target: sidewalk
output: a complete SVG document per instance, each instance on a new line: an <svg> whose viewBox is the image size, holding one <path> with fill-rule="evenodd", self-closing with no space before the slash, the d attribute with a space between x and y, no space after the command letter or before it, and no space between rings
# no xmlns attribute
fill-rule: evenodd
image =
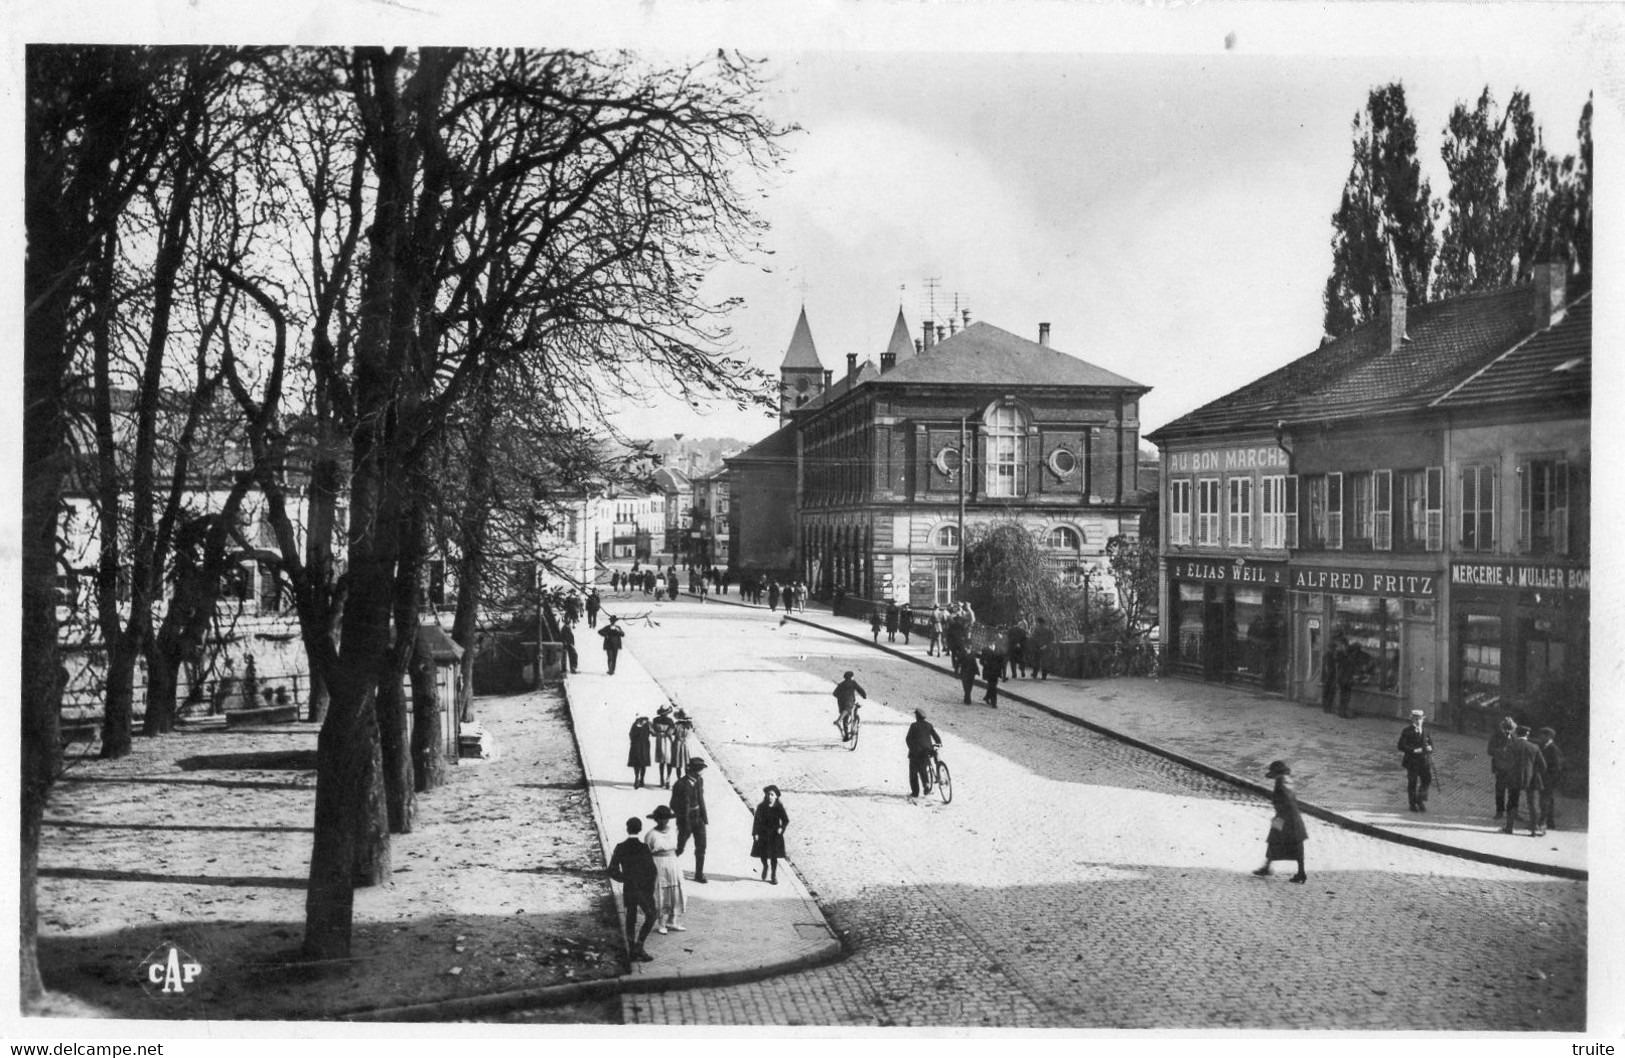
<svg viewBox="0 0 1625 1058"><path fill-rule="evenodd" d="M1424 815L1407 809L1406 778L1395 743L1405 722L1394 718L1360 717L1344 720L1317 707L1241 689L1175 678L1124 678L1083 681L1055 677L1001 681L999 700L1021 702L1268 793L1264 772L1271 760L1284 759L1292 766L1301 807L1320 818L1386 839L1493 863L1577 879L1588 877L1588 803L1560 796L1556 811L1558 826L1541 838L1530 838L1526 823L1513 835L1503 834L1493 816L1494 795L1485 737L1433 729L1436 782ZM872 644L868 623L836 616L816 605L790 619ZM883 634L876 648L938 671L945 682L955 679L946 657L928 657L926 637L915 634L910 644L886 642ZM766 610L728 595L710 595L709 602Z"/></svg>
<svg viewBox="0 0 1625 1058"><path fill-rule="evenodd" d="M807 968L842 959L844 950L792 865L781 860L778 886L763 882L749 853L752 818L759 791L736 791L697 735L690 734L691 755L705 758L710 766L704 773L709 843L706 861L708 884L694 883L692 849L680 858L687 901L686 932L652 933L645 944L654 961L632 964L622 990L643 991L739 983ZM652 717L667 697L628 650L620 651L615 676L606 675L603 651L582 650L586 669L567 678L566 697L607 863L613 847L626 838L625 821L633 815L644 819L645 831L654 824L645 818L657 805L669 802L670 792L658 787L658 767L650 765L645 780L656 785L634 790L627 761L629 729L637 715ZM619 886L615 885L617 905L621 909Z"/></svg>

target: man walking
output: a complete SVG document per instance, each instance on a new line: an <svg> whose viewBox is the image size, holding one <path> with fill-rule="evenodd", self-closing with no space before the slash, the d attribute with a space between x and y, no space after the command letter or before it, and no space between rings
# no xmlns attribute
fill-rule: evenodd
<svg viewBox="0 0 1625 1058"><path fill-rule="evenodd" d="M1053 661L1052 653L1055 642L1055 636L1045 617L1039 616L1036 620L1036 626L1031 635L1031 661L1036 677L1047 680Z"/></svg>
<svg viewBox="0 0 1625 1058"><path fill-rule="evenodd" d="M1555 806L1560 777L1564 766L1563 757L1555 741L1555 730L1550 727L1542 727L1537 734L1536 742L1545 765L1544 785L1541 792L1540 801L1539 821L1542 831L1548 828L1555 829Z"/></svg>
<svg viewBox="0 0 1625 1058"><path fill-rule="evenodd" d="M677 854L681 857L691 837L694 845L695 865L694 882L703 884L709 882L703 871L707 845L706 828L708 823L701 772L707 768L704 758L694 757L688 761L687 774L673 785L670 806L675 815L678 831Z"/></svg>
<svg viewBox="0 0 1625 1058"><path fill-rule="evenodd" d="M595 587L590 589L586 598L585 607L589 627L596 628L598 614L601 607L601 599Z"/></svg>
<svg viewBox="0 0 1625 1058"><path fill-rule="evenodd" d="M997 708L998 693L997 688L1002 674L1003 660L993 643L989 643L982 651L980 656L982 676L986 686L986 692L983 700L993 708Z"/></svg>
<svg viewBox="0 0 1625 1058"><path fill-rule="evenodd" d="M1407 789L1411 811L1425 812L1428 792L1433 780L1432 767L1433 748L1430 735L1424 730L1425 714L1423 710L1413 710L1410 715L1412 723L1403 729L1398 741L1398 748L1402 755L1402 762L1407 774Z"/></svg>
<svg viewBox="0 0 1625 1058"><path fill-rule="evenodd" d="M572 625L568 622L559 627L559 639L563 647L563 652L570 672L576 674L579 670L576 643Z"/></svg>
<svg viewBox="0 0 1625 1058"><path fill-rule="evenodd" d="M1514 719L1509 716L1504 718L1489 738L1487 752L1491 759L1495 801L1495 818L1500 820L1504 817L1509 788L1506 776L1505 761L1506 747L1514 736L1517 726Z"/></svg>
<svg viewBox="0 0 1625 1058"><path fill-rule="evenodd" d="M975 655L966 649L960 653L957 671L963 688L963 703L967 705L971 704L971 696L978 673Z"/></svg>
<svg viewBox="0 0 1625 1058"><path fill-rule="evenodd" d="M624 632L619 626L618 617L611 616L605 628L597 633L603 638L603 648L606 654L608 674L612 675L615 673L617 657L624 641Z"/></svg>
<svg viewBox="0 0 1625 1058"><path fill-rule="evenodd" d="M1540 825L1540 797L1545 785L1545 762L1540 750L1529 739L1530 728L1520 725L1505 750L1504 758L1510 790L1502 833L1511 834L1515 827L1520 800L1528 816L1531 836L1541 836L1544 832Z"/></svg>
<svg viewBox="0 0 1625 1058"><path fill-rule="evenodd" d="M656 913L655 894L657 870L651 850L638 836L642 829L642 821L632 816L626 823L627 839L614 848L608 870L610 880L624 884L625 930L631 956L636 961L653 961L644 948L645 942L655 923ZM645 915L641 931L636 931L639 910Z"/></svg>
<svg viewBox="0 0 1625 1058"><path fill-rule="evenodd" d="M931 792L932 781L930 763L937 747L941 746L941 740L921 709L915 709L915 720L908 729L905 737L909 763L910 798L918 797L923 789L927 795Z"/></svg>

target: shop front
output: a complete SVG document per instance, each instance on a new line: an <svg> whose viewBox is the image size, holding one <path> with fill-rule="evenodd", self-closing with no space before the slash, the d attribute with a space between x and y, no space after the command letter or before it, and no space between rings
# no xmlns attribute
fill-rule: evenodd
<svg viewBox="0 0 1625 1058"><path fill-rule="evenodd" d="M1351 687L1350 706L1355 713L1400 717L1419 707L1433 717L1442 691L1438 678L1440 577L1431 570L1303 566L1293 564L1289 573L1293 656L1290 695L1298 701L1321 703L1328 655L1341 639Z"/></svg>
<svg viewBox="0 0 1625 1058"><path fill-rule="evenodd" d="M1286 622L1286 563L1217 558L1213 559L1176 559L1169 561L1169 645L1176 670L1210 681L1247 683L1268 691L1283 691L1287 657Z"/></svg>
<svg viewBox="0 0 1625 1058"><path fill-rule="evenodd" d="M1557 727L1566 747L1584 739L1588 708L1590 568L1575 564L1542 564L1493 561L1456 561L1450 567L1450 703L1458 729L1484 729L1510 714L1522 723Z"/></svg>

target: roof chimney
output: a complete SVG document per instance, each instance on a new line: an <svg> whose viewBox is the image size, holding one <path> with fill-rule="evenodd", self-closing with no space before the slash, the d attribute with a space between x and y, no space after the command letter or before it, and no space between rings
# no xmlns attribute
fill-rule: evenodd
<svg viewBox="0 0 1625 1058"><path fill-rule="evenodd" d="M1535 329L1540 330L1559 322L1565 314L1566 302L1567 263L1561 260L1534 263L1532 275L1535 301Z"/></svg>
<svg viewBox="0 0 1625 1058"><path fill-rule="evenodd" d="M923 353L923 344L920 339L915 339L914 342L916 355Z"/></svg>
<svg viewBox="0 0 1625 1058"><path fill-rule="evenodd" d="M956 318L950 315L948 319L948 331L950 336L956 333L958 328L958 322Z"/></svg>
<svg viewBox="0 0 1625 1058"><path fill-rule="evenodd" d="M1377 305L1378 341L1386 343L1383 352L1391 352L1399 349L1406 338L1406 320L1407 296L1404 287L1379 293Z"/></svg>
<svg viewBox="0 0 1625 1058"><path fill-rule="evenodd" d="M970 310L967 308L962 310L963 326L967 329L971 324L971 315Z"/></svg>
<svg viewBox="0 0 1625 1058"><path fill-rule="evenodd" d="M832 371L826 368L823 372L823 388L826 392L831 388L832 382Z"/></svg>
<svg viewBox="0 0 1625 1058"><path fill-rule="evenodd" d="M943 341L945 336L944 334L945 328L940 322L935 325L936 331L936 341L939 343Z"/></svg>
<svg viewBox="0 0 1625 1058"><path fill-rule="evenodd" d="M925 320L923 327L923 331L924 337L922 351L927 351L933 347L933 323L929 320Z"/></svg>
<svg viewBox="0 0 1625 1058"><path fill-rule="evenodd" d="M896 358L896 354L888 352L883 352L880 356L880 370L883 375L895 366Z"/></svg>
<svg viewBox="0 0 1625 1058"><path fill-rule="evenodd" d="M855 376L857 372L857 353L846 353L847 365L847 377L851 378Z"/></svg>
<svg viewBox="0 0 1625 1058"><path fill-rule="evenodd" d="M1050 322L1040 322L1038 344L1043 347L1048 348L1050 339Z"/></svg>

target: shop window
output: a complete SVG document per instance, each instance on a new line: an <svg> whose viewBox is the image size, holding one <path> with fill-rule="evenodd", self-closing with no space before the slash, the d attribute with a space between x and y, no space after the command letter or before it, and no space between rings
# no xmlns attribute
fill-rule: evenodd
<svg viewBox="0 0 1625 1058"><path fill-rule="evenodd" d="M1198 505L1197 545L1220 545L1220 479L1200 479L1197 483Z"/></svg>
<svg viewBox="0 0 1625 1058"><path fill-rule="evenodd" d="M1314 475L1303 478L1303 495L1304 511L1303 528L1303 546L1313 548L1325 547L1326 535L1326 494L1327 484L1325 475Z"/></svg>
<svg viewBox="0 0 1625 1058"><path fill-rule="evenodd" d="M1553 682L1561 680L1566 675L1567 643L1561 635L1556 622L1548 617L1531 617L1520 620L1519 636L1522 662L1518 676L1518 690L1524 693L1538 692Z"/></svg>
<svg viewBox="0 0 1625 1058"><path fill-rule="evenodd" d="M1348 545L1370 548L1373 536L1373 514L1372 475L1369 471L1347 474L1345 481L1345 495L1346 499L1345 526Z"/></svg>
<svg viewBox="0 0 1625 1058"><path fill-rule="evenodd" d="M1463 706L1478 709L1493 709L1500 704L1502 692L1502 622L1498 616L1464 613L1458 616L1457 630L1460 670L1460 692Z"/></svg>
<svg viewBox="0 0 1625 1058"><path fill-rule="evenodd" d="M1519 468L1520 500L1519 549L1523 553L1542 555L1568 554L1568 463L1554 459L1536 459L1524 462Z"/></svg>
<svg viewBox="0 0 1625 1058"><path fill-rule="evenodd" d="M1249 477L1228 479L1228 540L1231 547L1253 547L1252 530L1253 496L1253 479Z"/></svg>
<svg viewBox="0 0 1625 1058"><path fill-rule="evenodd" d="M1169 493L1169 544L1174 545L1189 545L1192 541L1191 537L1192 529L1192 483L1188 480L1178 480L1170 482Z"/></svg>
<svg viewBox="0 0 1625 1058"><path fill-rule="evenodd" d="M1175 661L1182 664L1196 666L1202 665L1204 656L1203 644L1205 593L1202 584L1180 583L1178 587L1178 602L1175 615Z"/></svg>
<svg viewBox="0 0 1625 1058"><path fill-rule="evenodd" d="M1398 694L1400 687L1400 600L1372 596L1339 596L1333 596L1335 627L1343 633L1353 648L1355 683L1360 689Z"/></svg>
<svg viewBox="0 0 1625 1058"><path fill-rule="evenodd" d="M1461 549L1471 551L1493 551L1495 546L1496 479L1493 468L1488 466L1469 466L1462 469L1458 482L1459 530L1457 544Z"/></svg>
<svg viewBox="0 0 1625 1058"><path fill-rule="evenodd" d="M1265 690L1279 689L1283 681L1286 652L1286 624L1279 593L1268 593L1260 589L1234 589L1229 651L1238 674L1256 678Z"/></svg>
<svg viewBox="0 0 1625 1058"><path fill-rule="evenodd" d="M1344 474L1337 472L1326 474L1326 508L1325 539L1326 547L1330 549L1341 549L1343 545L1344 513Z"/></svg>
<svg viewBox="0 0 1625 1058"><path fill-rule="evenodd" d="M1025 494L1025 466L1026 420L1018 407L1007 404L992 409L987 421L987 495L994 497L1017 497Z"/></svg>

